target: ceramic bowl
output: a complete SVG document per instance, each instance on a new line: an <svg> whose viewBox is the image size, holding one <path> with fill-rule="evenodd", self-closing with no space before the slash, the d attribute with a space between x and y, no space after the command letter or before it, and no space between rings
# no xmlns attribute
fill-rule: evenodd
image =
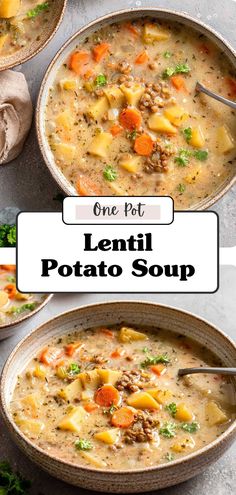
<svg viewBox="0 0 236 495"><path fill-rule="evenodd" d="M124 10L112 13L95 20L81 29L66 42L56 55L49 66L42 83L38 99L36 114L36 123L38 140L41 151L46 164L57 183L67 196L74 196L79 195L73 186L66 178L57 166L46 137L45 126L45 109L47 102L49 90L61 65L67 60L70 54L80 42L93 32L105 25L124 20L133 20L137 18L148 16L159 19L180 22L189 27L189 30L193 29L206 36L217 45L224 54L230 61L236 70L236 52L221 35L200 21L191 17L186 14L179 14L178 12L156 8L136 8L131 10ZM228 177L218 190L213 193L194 206L192 209L197 210L203 210L208 208L223 196L236 181L236 172L232 172L232 176Z"/></svg>
<svg viewBox="0 0 236 495"><path fill-rule="evenodd" d="M67 0L54 0L52 6L52 10L49 22L45 26L39 40L35 38L34 42L22 48L15 53L8 56L0 57L0 71L12 68L27 61L36 55L46 46L56 33L59 27L63 17L66 8Z"/></svg>
<svg viewBox="0 0 236 495"><path fill-rule="evenodd" d="M31 312L21 316L18 319L11 323L4 324L0 324L0 341L5 339L13 335L20 326L23 322L24 323L30 319L37 313L43 309L49 302L53 296L53 294L49 294L51 295L43 295L42 298L42 302L36 306L36 308L32 311Z"/></svg>
<svg viewBox="0 0 236 495"><path fill-rule="evenodd" d="M217 439L203 448L181 459L155 467L125 471L108 471L80 466L65 462L49 455L26 438L14 423L9 412L9 405L17 378L17 373L21 373L32 357L32 351L35 355L50 339L65 334L75 327L79 330L95 326L126 323L127 324L145 325L164 328L190 337L213 351L221 360L224 366L236 366L236 345L219 330L207 322L189 313L166 306L151 303L132 301L115 301L117 302L100 303L81 307L62 314L43 324L24 339L14 350L7 361L2 374L0 389L0 403L6 424L15 442L29 458L50 474L73 485L92 490L115 493L133 493L144 492L163 488L180 483L198 474L215 461L229 448L236 436L236 421L233 421L226 431ZM234 382L234 396L231 401L236 401L236 382Z"/></svg>

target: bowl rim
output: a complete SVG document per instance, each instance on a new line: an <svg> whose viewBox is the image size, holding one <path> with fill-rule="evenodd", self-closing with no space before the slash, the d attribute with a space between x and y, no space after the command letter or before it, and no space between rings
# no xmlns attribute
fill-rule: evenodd
<svg viewBox="0 0 236 495"><path fill-rule="evenodd" d="M40 45L38 47L36 50L20 59L19 60L14 62L10 62L0 68L0 72L16 67L25 63L33 58L37 55L45 48L55 35L57 32L60 26L64 16L67 5L67 0L61 0L63 3L60 15L57 23L55 27L48 38ZM20 55L21 50L18 51L19 55Z"/></svg>
<svg viewBox="0 0 236 495"><path fill-rule="evenodd" d="M15 442L15 436L20 438L32 449L45 458L53 460L59 465L77 470L82 470L88 473L103 473L107 475L116 475L123 476L143 473L155 471L160 471L183 464L185 464L213 450L219 445L236 433L236 417L232 423L221 435L211 442L203 447L181 458L155 466L143 468L126 470L121 470L93 468L81 465L77 465L69 461L65 461L59 458L49 454L43 449L36 445L24 435L15 423L11 416L4 396L6 376L11 365L11 361L28 339L39 333L48 325L69 315L93 308L100 307L105 308L108 306L123 305L130 305L147 306L151 309L152 307L171 311L171 312L192 318L209 326L218 334L232 346L236 354L236 343L227 335L221 330L207 320L183 309L165 304L161 304L150 301L134 300L115 300L113 301L101 302L86 304L63 312L55 316L38 326L18 343L9 356L3 368L0 379L0 408L2 412L3 418Z"/></svg>
<svg viewBox="0 0 236 495"><path fill-rule="evenodd" d="M1 331L3 331L7 329L16 327L18 325L24 321L32 317L47 305L50 301L54 295L53 293L51 294L40 294L43 296L43 300L34 310L27 314L13 321L6 324L0 324L0 334L1 336Z"/></svg>
<svg viewBox="0 0 236 495"><path fill-rule="evenodd" d="M49 64L41 83L38 95L36 106L35 118L37 139L42 156L49 171L56 183L67 196L75 196L75 189L66 178L59 170L55 163L51 162L43 144L43 136L46 134L41 126L41 112L45 111L45 107L42 102L43 96L47 82L49 76L58 59L66 49L76 38L80 36L89 29L94 27L101 22L118 21L122 15L131 14L149 15L153 14L157 15L158 13L173 16L176 22L186 21L194 24L198 28L205 30L224 45L228 49L232 56L236 58L236 49L225 39L223 35L213 28L200 20L184 12L178 12L177 10L154 7L136 7L116 11L108 13L93 20L83 26L66 41L57 52ZM215 195L207 200L202 205L190 208L189 211L199 211L208 209L223 197L236 182L236 172L230 179L225 181L220 190L217 190ZM236 68L236 59L235 66Z"/></svg>

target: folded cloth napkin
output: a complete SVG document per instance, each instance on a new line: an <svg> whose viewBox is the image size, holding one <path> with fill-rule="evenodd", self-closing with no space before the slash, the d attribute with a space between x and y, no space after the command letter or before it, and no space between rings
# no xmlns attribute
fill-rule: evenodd
<svg viewBox="0 0 236 495"><path fill-rule="evenodd" d="M21 73L9 70L0 73L0 164L4 164L9 162L18 156L22 150L25 140L31 126L33 111L32 104L25 76Z"/></svg>

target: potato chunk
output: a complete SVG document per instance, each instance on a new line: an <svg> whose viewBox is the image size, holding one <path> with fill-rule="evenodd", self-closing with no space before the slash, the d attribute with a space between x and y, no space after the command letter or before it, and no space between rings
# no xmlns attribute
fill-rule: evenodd
<svg viewBox="0 0 236 495"><path fill-rule="evenodd" d="M38 393L37 392L28 395L21 399L21 403L24 413L25 414L33 418L37 417L40 406L42 402Z"/></svg>
<svg viewBox="0 0 236 495"><path fill-rule="evenodd" d="M137 409L143 409L141 410L148 409L155 409L159 410L160 406L152 396L146 392L135 392L128 397L127 402L128 405Z"/></svg>
<svg viewBox="0 0 236 495"><path fill-rule="evenodd" d="M0 309L4 308L4 306L6 306L9 300L7 292L3 291L0 291Z"/></svg>
<svg viewBox="0 0 236 495"><path fill-rule="evenodd" d="M131 173L137 173L140 167L141 162L140 157L134 156L129 156L125 158L121 158L119 165L124 169Z"/></svg>
<svg viewBox="0 0 236 495"><path fill-rule="evenodd" d="M86 390L90 390L94 391L100 386L101 380L101 379L98 373L98 370L94 369L96 370L86 371L88 372L83 372L78 375L78 379L79 379L82 385L82 388Z"/></svg>
<svg viewBox="0 0 236 495"><path fill-rule="evenodd" d="M159 113L155 113L150 116L148 121L148 125L151 130L165 134L175 135L177 132L177 130L170 122L165 116L159 114Z"/></svg>
<svg viewBox="0 0 236 495"><path fill-rule="evenodd" d="M189 142L190 145L197 148L202 148L205 144L205 140L202 129L199 125L197 128L193 128L192 131L192 136Z"/></svg>
<svg viewBox="0 0 236 495"><path fill-rule="evenodd" d="M165 41L169 39L170 37L170 33L166 30L159 26L155 24L147 23L144 27L143 36L143 40L145 43L150 44L156 41Z"/></svg>
<svg viewBox="0 0 236 495"><path fill-rule="evenodd" d="M88 115L94 119L94 120L98 120L102 118L105 113L106 112L107 112L109 108L109 104L106 96L103 96L100 98L94 103L89 107L88 111Z"/></svg>
<svg viewBox="0 0 236 495"><path fill-rule="evenodd" d="M70 431L79 433L81 428L81 425L85 422L88 415L84 409L84 408L80 406L72 408L72 411L63 418L58 425L58 428L62 430Z"/></svg>
<svg viewBox="0 0 236 495"><path fill-rule="evenodd" d="M205 411L206 413L206 418L208 422L209 426L212 426L220 424L227 422L228 418L227 416L219 407L214 401L209 401L206 405Z"/></svg>
<svg viewBox="0 0 236 495"><path fill-rule="evenodd" d="M52 143L51 147L57 159L68 164L73 162L75 156L76 150L76 146L70 144L64 143Z"/></svg>
<svg viewBox="0 0 236 495"><path fill-rule="evenodd" d="M103 90L107 98L111 108L119 108L123 106L125 100L124 95L121 90L117 86L114 85L110 86L109 86Z"/></svg>
<svg viewBox="0 0 236 495"><path fill-rule="evenodd" d="M175 419L180 420L178 421L188 422L193 420L194 419L194 415L193 414L187 407L184 403L182 403L177 406L177 411L175 415Z"/></svg>
<svg viewBox="0 0 236 495"><path fill-rule="evenodd" d="M99 369L98 371L102 384L106 384L108 383L114 385L119 380L122 375L122 372L120 371L108 369Z"/></svg>
<svg viewBox="0 0 236 495"><path fill-rule="evenodd" d="M1 51L4 46L5 42L6 42L8 37L9 37L9 34L5 34L5 35L0 36L0 53Z"/></svg>
<svg viewBox="0 0 236 495"><path fill-rule="evenodd" d="M79 378L76 378L73 382L68 385L63 389L62 389L58 392L58 396L69 402L71 402L76 399L80 398L82 390L82 386L81 382Z"/></svg>
<svg viewBox="0 0 236 495"><path fill-rule="evenodd" d="M120 430L117 428L113 428L115 429L112 429L97 433L94 436L94 438L101 441L106 444L111 445L115 444L118 440L120 435Z"/></svg>
<svg viewBox="0 0 236 495"><path fill-rule="evenodd" d="M15 419L16 423L20 428L23 433L28 436L38 437L45 427L45 425L42 421L30 419L18 419L20 420Z"/></svg>
<svg viewBox="0 0 236 495"><path fill-rule="evenodd" d="M66 130L71 130L71 129L73 125L74 121L72 117L71 113L68 108L67 110L64 111L57 115L55 120L57 125L60 127L65 129Z"/></svg>
<svg viewBox="0 0 236 495"><path fill-rule="evenodd" d="M192 437L188 437L188 438L183 439L179 442L174 443L171 447L171 450L176 453L181 453L194 448L195 444L195 442L193 438Z"/></svg>
<svg viewBox="0 0 236 495"><path fill-rule="evenodd" d="M59 87L63 90L71 91L75 91L77 88L78 83L77 83L76 79L72 79L73 78L69 79L63 79L59 81Z"/></svg>
<svg viewBox="0 0 236 495"><path fill-rule="evenodd" d="M199 166L194 167L189 174L184 177L185 182L187 182L189 184L194 184L197 180L199 177L201 173L202 169L201 165L197 165Z"/></svg>
<svg viewBox="0 0 236 495"><path fill-rule="evenodd" d="M20 8L21 1L19 0L0 0L0 17L3 18L10 18L16 16Z"/></svg>
<svg viewBox="0 0 236 495"><path fill-rule="evenodd" d="M93 138L93 140L89 147L88 152L93 155L103 158L106 158L108 150L113 138L111 134L106 132L102 132Z"/></svg>
<svg viewBox="0 0 236 495"><path fill-rule="evenodd" d="M121 342L130 342L142 340L148 340L148 336L145 333L139 332L131 328L127 327L122 327L119 333L119 335L118 337Z"/></svg>
<svg viewBox="0 0 236 495"><path fill-rule="evenodd" d="M160 390L156 388L152 388L154 389L148 389L144 391L147 392L149 394L156 400L161 404L165 404L170 400L172 396L172 392L169 390Z"/></svg>
<svg viewBox="0 0 236 495"><path fill-rule="evenodd" d="M226 126L222 126L218 128L217 133L217 142L220 153L225 154L233 150L235 146L235 144L232 136L231 136L230 132Z"/></svg>
<svg viewBox="0 0 236 495"><path fill-rule="evenodd" d="M136 106L139 102L141 97L143 94L145 90L145 86L142 84L134 82L130 87L126 87L125 83L120 86L120 88L124 95L128 104L132 106Z"/></svg>
<svg viewBox="0 0 236 495"><path fill-rule="evenodd" d="M83 451L83 453L81 450L81 454L84 459L94 466L98 468L103 468L107 466L107 463L103 461L100 457L95 455L88 452Z"/></svg>
<svg viewBox="0 0 236 495"><path fill-rule="evenodd" d="M36 365L35 369L33 371L33 376L36 378L43 380L45 380L47 373L45 367L41 365Z"/></svg>
<svg viewBox="0 0 236 495"><path fill-rule="evenodd" d="M164 112L165 117L174 125L178 127L182 124L182 122L188 118L188 115L185 110L181 106L177 105L172 105L174 106L168 107L166 108Z"/></svg>

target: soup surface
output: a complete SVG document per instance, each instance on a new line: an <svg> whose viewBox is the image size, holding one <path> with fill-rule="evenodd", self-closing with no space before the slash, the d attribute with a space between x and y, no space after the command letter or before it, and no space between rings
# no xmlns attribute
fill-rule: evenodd
<svg viewBox="0 0 236 495"><path fill-rule="evenodd" d="M37 39L37 41L40 40L40 36L45 26L49 19L50 13L50 8L53 0L49 0L45 2L41 2L37 0L0 0L0 57L8 56L11 55L22 48L26 45L30 44Z"/></svg>
<svg viewBox="0 0 236 495"><path fill-rule="evenodd" d="M75 464L99 468L128 470L153 466L176 459L202 447L218 437L232 421L231 386L224 378L215 375L177 378L178 368L219 364L215 357L205 348L182 336L158 329L142 329L123 327L94 328L69 334L50 343L34 357L17 379L17 383L10 407L14 421L26 436L50 455Z"/></svg>
<svg viewBox="0 0 236 495"><path fill-rule="evenodd" d="M33 294L35 295L18 292L16 288L16 280L15 276L16 269L15 265L0 265L0 326L2 325L11 323L34 310L37 306L43 302L45 296L41 295Z"/></svg>
<svg viewBox="0 0 236 495"><path fill-rule="evenodd" d="M53 85L50 89L45 118L46 133L56 164L80 195L94 196L99 195L169 195L174 198L176 209L191 208L218 190L227 179L235 174L235 113L229 108L204 95L196 94L197 80L216 92L232 99L236 97L236 79L232 68L223 53L204 36L179 24L167 24L147 19L110 25L92 34L79 44L58 71Z"/></svg>

